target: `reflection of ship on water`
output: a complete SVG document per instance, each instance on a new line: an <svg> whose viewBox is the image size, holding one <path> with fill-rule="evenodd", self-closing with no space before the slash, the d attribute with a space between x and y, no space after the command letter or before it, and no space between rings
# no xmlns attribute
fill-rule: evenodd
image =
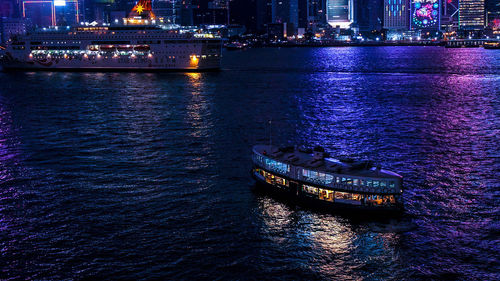
<svg viewBox="0 0 500 281"><path fill-rule="evenodd" d="M152 12L150 0L141 0L134 8L128 18L124 19L123 24L103 25L83 25L71 27L59 27L45 28L26 35L15 37L8 41L1 63L5 69L47 69L52 70L63 69L132 70L186 70L195 71L219 69L220 65L222 43L219 36L212 34L203 34L190 32L180 29L172 29L162 25Z"/></svg>
<svg viewBox="0 0 500 281"><path fill-rule="evenodd" d="M375 211L402 211L403 207L402 188L402 177L396 173L376 167L369 161L363 161L355 162L349 159L339 159L329 158L322 148L318 147L313 150L299 149L292 147L280 148L270 145L256 145L253 149L253 163L252 176L260 183L276 193L287 195L300 200L333 209L345 209Z"/></svg>

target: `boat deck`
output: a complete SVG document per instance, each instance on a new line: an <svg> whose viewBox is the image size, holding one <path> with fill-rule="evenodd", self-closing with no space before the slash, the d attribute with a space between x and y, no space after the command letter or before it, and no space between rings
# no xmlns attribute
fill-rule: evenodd
<svg viewBox="0 0 500 281"><path fill-rule="evenodd" d="M316 158L314 153L319 153L324 155L323 152L315 152L311 150L300 149L293 147L280 148L276 146L268 145L256 145L254 148L254 152L280 162L312 170L340 174L347 174L355 176L385 178L403 178L399 174L389 171L373 167L372 163L368 161L352 161L348 159L338 159L326 157L325 158L316 156Z"/></svg>

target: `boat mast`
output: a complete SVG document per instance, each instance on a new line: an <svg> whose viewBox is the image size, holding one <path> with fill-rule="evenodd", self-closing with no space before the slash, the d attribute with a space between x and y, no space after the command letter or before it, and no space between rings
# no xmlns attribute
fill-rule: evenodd
<svg viewBox="0 0 500 281"><path fill-rule="evenodd" d="M229 30L230 20L230 0L227 0L226 3L227 19L227 27Z"/></svg>
<svg viewBox="0 0 500 281"><path fill-rule="evenodd" d="M272 119L270 119L269 122L269 146L272 146Z"/></svg>

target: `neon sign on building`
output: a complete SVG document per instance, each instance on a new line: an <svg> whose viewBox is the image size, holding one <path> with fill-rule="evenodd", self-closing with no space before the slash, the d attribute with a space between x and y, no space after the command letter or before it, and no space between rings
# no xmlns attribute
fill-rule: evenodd
<svg viewBox="0 0 500 281"><path fill-rule="evenodd" d="M429 28L439 29L440 23L440 7L439 0L412 0L412 15L411 19L412 27L414 28L431 29Z"/></svg>

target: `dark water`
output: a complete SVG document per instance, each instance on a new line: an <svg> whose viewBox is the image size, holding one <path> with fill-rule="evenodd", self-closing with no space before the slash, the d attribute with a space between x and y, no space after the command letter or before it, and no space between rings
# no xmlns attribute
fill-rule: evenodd
<svg viewBox="0 0 500 281"><path fill-rule="evenodd" d="M0 279L273 279L396 280L499 280L500 188L500 51L478 49L447 49L435 47L261 49L225 53L224 70L218 73L0 73ZM406 215L402 219L363 220L314 211L255 193L250 175L250 148L254 143L267 141L269 119L273 120L273 142L320 144L335 153L369 158L405 176Z"/></svg>

